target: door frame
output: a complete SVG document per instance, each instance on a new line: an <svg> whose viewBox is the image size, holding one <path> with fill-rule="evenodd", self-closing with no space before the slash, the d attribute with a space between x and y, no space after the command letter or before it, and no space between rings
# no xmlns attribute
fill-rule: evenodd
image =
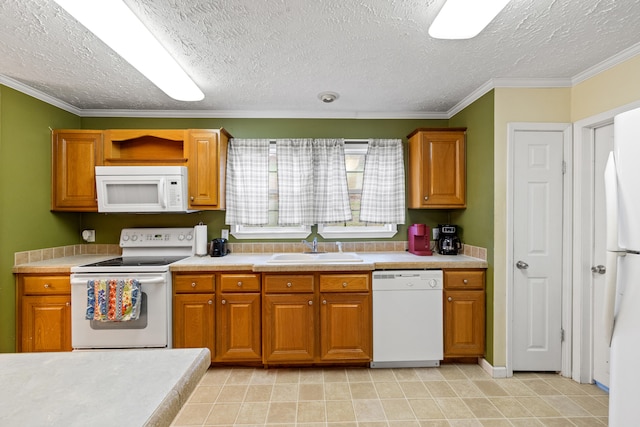
<svg viewBox="0 0 640 427"><path fill-rule="evenodd" d="M593 235L594 219L593 215L594 203L592 189L592 184L594 177L593 156L595 136L595 129L613 123L614 115L636 108L640 107L640 100L629 104L615 108L575 122L573 126L574 132L573 151L574 175L574 184L573 203L574 207L573 230L573 240L574 256L572 270L575 284L572 295L573 301L572 365L571 378L580 383L593 383L593 323L594 319L593 306L593 279L590 267L594 265L593 254Z"/></svg>
<svg viewBox="0 0 640 427"><path fill-rule="evenodd" d="M572 184L573 178L571 157L572 123L537 123L513 122L508 124L507 147L507 234L506 238L507 246L507 275L506 298L507 305L506 344L506 376L510 378L513 374L512 354L513 336L512 324L513 320L513 286L515 270L513 229L514 195L514 155L515 133L519 131L555 131L563 133L563 154L565 165L563 184L563 216L562 220L563 234L562 238L563 246L562 281L562 315L561 326L565 332L564 339L561 344L562 360L562 376L571 376L571 344L572 340L571 327L571 258L572 254L571 239L572 229L571 224L572 216Z"/></svg>

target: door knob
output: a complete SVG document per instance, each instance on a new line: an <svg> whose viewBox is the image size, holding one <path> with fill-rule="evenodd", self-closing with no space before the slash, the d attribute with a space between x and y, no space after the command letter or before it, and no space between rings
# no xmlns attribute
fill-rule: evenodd
<svg viewBox="0 0 640 427"><path fill-rule="evenodd" d="M606 267L603 265L596 265L598 266L593 266L592 265L591 270L593 273L604 274L606 273Z"/></svg>
<svg viewBox="0 0 640 427"><path fill-rule="evenodd" d="M522 261L518 261L516 264L516 267L519 269L527 269L529 266L526 262Z"/></svg>

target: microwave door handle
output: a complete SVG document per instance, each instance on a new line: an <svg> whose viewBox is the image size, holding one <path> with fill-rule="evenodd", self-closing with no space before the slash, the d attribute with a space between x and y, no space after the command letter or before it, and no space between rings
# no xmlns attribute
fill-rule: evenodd
<svg viewBox="0 0 640 427"><path fill-rule="evenodd" d="M162 209L166 208L167 203L166 199L165 184L165 178L160 178L160 180L158 188L158 193L160 204Z"/></svg>

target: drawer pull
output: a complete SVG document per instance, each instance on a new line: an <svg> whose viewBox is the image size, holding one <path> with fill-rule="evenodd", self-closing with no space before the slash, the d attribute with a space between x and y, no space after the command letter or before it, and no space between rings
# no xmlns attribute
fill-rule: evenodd
<svg viewBox="0 0 640 427"><path fill-rule="evenodd" d="M51 287L51 285L49 283L45 283L44 286L45 289L47 289Z"/></svg>
<svg viewBox="0 0 640 427"><path fill-rule="evenodd" d="M285 285L290 288L292 287L292 283L290 282L289 282Z"/></svg>
<svg viewBox="0 0 640 427"><path fill-rule="evenodd" d="M463 283L466 284L468 284L468 279L463 279Z"/></svg>
<svg viewBox="0 0 640 427"><path fill-rule="evenodd" d="M239 281L237 284L238 287L242 287L243 284L242 281Z"/></svg>
<svg viewBox="0 0 640 427"><path fill-rule="evenodd" d="M197 286L195 282L192 282L191 285L192 288L195 288Z"/></svg>
<svg viewBox="0 0 640 427"><path fill-rule="evenodd" d="M348 286L347 282L343 282L342 284L343 288L346 288Z"/></svg>

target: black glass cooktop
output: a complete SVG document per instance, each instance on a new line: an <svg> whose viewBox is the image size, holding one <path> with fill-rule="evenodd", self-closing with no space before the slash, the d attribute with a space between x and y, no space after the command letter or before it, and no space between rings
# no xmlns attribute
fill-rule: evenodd
<svg viewBox="0 0 640 427"><path fill-rule="evenodd" d="M140 266L162 266L167 265L185 258L184 256L170 257L160 257L154 256L148 257L141 256L137 257L119 257L84 265L81 267L117 267Z"/></svg>

